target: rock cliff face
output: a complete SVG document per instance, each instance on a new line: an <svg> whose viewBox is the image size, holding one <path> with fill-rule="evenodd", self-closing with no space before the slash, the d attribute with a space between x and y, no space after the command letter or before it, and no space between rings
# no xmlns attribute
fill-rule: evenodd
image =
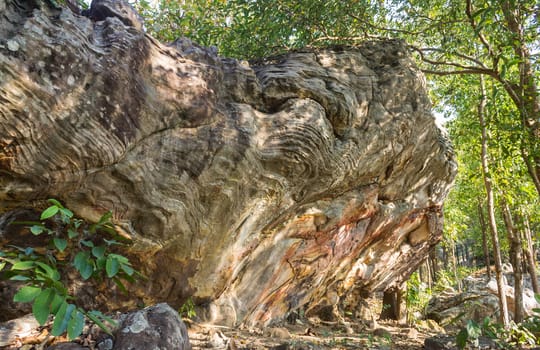
<svg viewBox="0 0 540 350"><path fill-rule="evenodd" d="M215 52L182 39L165 46L122 17L122 11L100 11L101 17L85 17L46 5L45 1L0 0L0 195L3 211L38 204L49 196L61 199L80 216L92 221L111 208L118 228L135 240L130 253L140 258L141 268L150 278L143 287L147 303L157 300L179 305L190 296L200 305L205 305L211 321L231 324L262 325L283 317L291 310L337 304L351 292L383 290L401 284L441 238L442 204L457 169L451 147L433 120L422 74L410 59L404 44L398 41L374 41L355 47L300 51L250 64L217 56Z"/></svg>

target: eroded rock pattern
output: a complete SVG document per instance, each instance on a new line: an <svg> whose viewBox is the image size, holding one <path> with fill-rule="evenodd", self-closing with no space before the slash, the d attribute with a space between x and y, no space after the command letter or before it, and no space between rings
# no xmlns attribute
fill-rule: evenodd
<svg viewBox="0 0 540 350"><path fill-rule="evenodd" d="M397 41L370 41L358 47L299 51L253 64L218 57L214 51L182 39L165 46L122 17L132 20L138 16L100 9L100 18L89 18L49 6L46 1L0 0L0 198L3 210L38 204L49 196L62 200L80 216L93 220L112 208L116 225L135 240L131 253L140 257L143 271L150 277L144 288L145 302L165 301L178 306L191 296L199 305L206 305L206 317L217 323L257 325L284 317L291 310L335 304L352 292L382 290L402 283L440 239L443 202L457 169L453 153L431 114L423 76L408 55L404 43Z"/></svg>

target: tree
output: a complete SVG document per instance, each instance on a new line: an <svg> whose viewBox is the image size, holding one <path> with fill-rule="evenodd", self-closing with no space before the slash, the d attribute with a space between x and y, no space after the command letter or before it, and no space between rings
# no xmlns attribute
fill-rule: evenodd
<svg viewBox="0 0 540 350"><path fill-rule="evenodd" d="M534 256L534 251L529 222L528 218L522 214L523 226L523 237L525 237L525 246L523 247L524 253L527 260L527 266L531 279L532 283L532 287L535 294L540 294L540 287L538 281L536 269L536 260Z"/></svg>
<svg viewBox="0 0 540 350"><path fill-rule="evenodd" d="M508 0L486 1L467 0L464 4L462 1L438 2L412 1L400 2L407 14L406 28L415 30L414 34L419 34L411 46L418 52L422 60L426 64L424 72L437 75L460 74L478 74L488 76L500 84L512 101L520 117L521 130L517 130L522 156L539 196L540 192L539 176L540 172L539 124L540 108L540 99L536 84L538 77L538 66L537 57L531 54L531 48L537 49L538 19L534 17L538 5L533 1L512 1Z"/></svg>
<svg viewBox="0 0 540 350"><path fill-rule="evenodd" d="M373 6L367 3L362 4L357 1L323 0L260 0L256 1L244 0L187 0L181 1L161 0L153 7L146 1L138 1L137 6L147 20L147 29L159 39L171 41L181 36L186 36L200 44L208 46L216 46L222 55L243 59L260 58L307 46L324 46L348 43L361 33L361 38L373 33L374 29L364 26L360 18L370 18L384 20L386 10L381 6Z"/></svg>
<svg viewBox="0 0 540 350"><path fill-rule="evenodd" d="M522 322L524 317L523 292L523 283L522 268L523 262L522 255L522 239L514 224L510 208L507 202L505 201L503 196L500 202L504 221L505 223L510 243L510 260L513 268L514 276L514 299L515 303L514 308L514 321L517 323Z"/></svg>
<svg viewBox="0 0 540 350"><path fill-rule="evenodd" d="M486 268L487 280L491 279L491 270L490 255L488 246L487 225L486 226L483 210L482 201L483 200L479 199L478 204L478 216L482 233L482 244L485 263Z"/></svg>
<svg viewBox="0 0 540 350"><path fill-rule="evenodd" d="M506 227L512 227L513 231L524 230L525 225L515 218L522 216L520 211L525 211L538 220L538 197L523 162L519 162L520 148L514 131L519 127L519 122L512 118L514 107L505 94L499 92L500 87L494 81L486 80L484 114L485 133L488 138L486 146L489 150L490 160L489 164L491 169L489 179L492 187L494 208L503 207L505 200L512 215L497 217L498 213L494 210L495 222L494 227L501 232L503 222L508 223L507 217L513 219L514 224ZM447 76L445 88L436 90L437 94L454 91L453 97L447 99L456 107L452 112L457 116L448 125L450 134L456 145L461 171L454 189L449 198L446 212L447 230L451 229L458 222L466 218L469 225L466 230L471 233L476 231L470 229L470 224L475 224L475 220L471 220L475 213L470 204L476 202L479 227L483 227L483 211L478 204L483 204L485 195L479 192L480 185L477 181L477 175L480 171L474 158L480 153L477 135L481 129L474 108L478 98L474 91L479 88L479 80L471 76ZM510 255L515 256L512 252L518 252L522 246L526 246L524 236L518 233L509 235L511 245ZM519 269L515 270L519 298L520 274ZM502 256L506 250L504 237L500 237ZM513 264L521 265L522 258L513 258ZM536 272L532 271L533 283L537 283ZM471 194L478 195L478 200L471 200ZM490 256L485 247L484 256ZM455 215L454 211L459 211L460 215ZM534 262L528 266L535 267ZM475 124L473 116L477 119ZM523 254L527 256L526 249Z"/></svg>
<svg viewBox="0 0 540 350"><path fill-rule="evenodd" d="M489 225L492 235L493 250L497 285L498 287L500 318L501 323L506 327L509 325L508 312L506 301L505 286L503 279L502 266L502 262L497 227L495 216L494 199L494 195L492 185L492 179L490 173L490 164L488 152L488 141L486 124L485 120L486 100L486 94L484 80L480 76L480 100L478 104L478 116L480 123L482 136L481 143L481 155L482 171L487 198L487 208Z"/></svg>

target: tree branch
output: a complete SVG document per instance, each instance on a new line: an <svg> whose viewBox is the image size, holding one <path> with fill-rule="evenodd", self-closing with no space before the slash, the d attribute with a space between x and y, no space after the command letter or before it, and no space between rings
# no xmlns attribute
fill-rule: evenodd
<svg viewBox="0 0 540 350"><path fill-rule="evenodd" d="M480 29L477 24L472 15L472 5L471 0L467 0L466 3L466 14L468 18L472 28L481 42L488 52L488 55L492 57L496 56L494 51L490 44L483 34L482 34Z"/></svg>
<svg viewBox="0 0 540 350"><path fill-rule="evenodd" d="M426 74L439 75L439 76L456 75L471 74L484 75L488 75L492 76L493 71L489 70L479 69L473 69L451 70L446 70L448 71L442 70L438 71L440 70L421 69L422 72Z"/></svg>
<svg viewBox="0 0 540 350"><path fill-rule="evenodd" d="M480 61L472 57L467 56L463 54L454 54L458 57L469 60L477 64L478 65L466 65L456 62L435 60L427 57L425 51L443 51L439 49L434 49L430 48L426 49L419 48L409 44L409 48L417 52L420 56L421 60L429 64L436 66L442 66L453 67L458 68L458 70L452 71L443 70L439 71L433 70L423 70L426 72L433 74L445 75L454 74L485 74L496 77L497 73L494 69L487 67Z"/></svg>
<svg viewBox="0 0 540 350"><path fill-rule="evenodd" d="M480 67L484 69L489 69L483 62L478 59L474 57L470 56L460 53L452 52L451 54L455 56L472 62L476 64ZM412 48L417 51L419 50L423 52L430 51L444 53L448 53L446 50L438 48L418 48L413 46L409 46Z"/></svg>

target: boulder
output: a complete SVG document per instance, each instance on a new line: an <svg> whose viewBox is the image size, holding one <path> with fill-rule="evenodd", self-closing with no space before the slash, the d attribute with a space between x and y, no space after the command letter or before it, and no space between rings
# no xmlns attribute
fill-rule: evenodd
<svg viewBox="0 0 540 350"><path fill-rule="evenodd" d="M14 344L17 340L26 337L39 335L38 329L39 325L32 313L27 315L14 319L4 322L0 323L0 347L5 347Z"/></svg>
<svg viewBox="0 0 540 350"><path fill-rule="evenodd" d="M146 305L165 300L177 308L191 297L199 307L198 314L213 322L232 325L265 325L285 317L290 311L335 305L351 293L381 291L401 285L442 238L442 206L457 170L454 155L446 136L435 123L423 75L409 55L405 42L394 40L370 41L357 46L301 50L251 63L219 57L213 49L202 47L182 38L167 46L143 32L133 13L121 11L117 1L100 1L90 7L100 16L80 17L71 11L47 7L49 2L3 1L0 23L0 209L4 212L29 207L44 209L47 198L55 197L85 220L96 220L111 209L117 230L134 242L127 253L149 279L129 290ZM114 292L103 300L104 307L119 307Z"/></svg>
<svg viewBox="0 0 540 350"><path fill-rule="evenodd" d="M113 350L146 349L179 350L191 350L191 348L186 327L176 311L165 303L161 303L154 306L135 311L127 314L115 334Z"/></svg>
<svg viewBox="0 0 540 350"><path fill-rule="evenodd" d="M85 327L81 339L68 342L59 342L46 348L53 350L75 350L93 348L100 350L118 350L149 349L158 348L164 350L190 350L191 348L186 326L180 317L178 312L165 303L161 303L153 306L114 316L119 321L118 326L111 330L115 334L111 335L107 334L96 325ZM51 341L46 335L42 340L38 336L42 328L31 313L22 317L5 322L0 324L0 347L12 347L19 342L26 344L40 344L41 348ZM86 343L89 339L91 344ZM45 331L45 335L49 334Z"/></svg>
<svg viewBox="0 0 540 350"><path fill-rule="evenodd" d="M442 326L457 327L464 326L468 320L473 320L480 323L487 317L495 320L497 318L498 306L498 300L497 295L484 290L473 290L469 291L459 292L456 291L441 293L431 298L426 309L426 318L431 319L437 322Z"/></svg>
<svg viewBox="0 0 540 350"><path fill-rule="evenodd" d="M453 324L455 326L464 326L468 320L473 320L480 323L487 317L496 322L499 310L497 285L495 279L487 280L487 274L477 274L469 276L463 280L463 290L460 292L450 288L436 295L431 298L426 309L426 317L434 320L444 326ZM533 291L527 287L531 285L529 276L524 276L524 283L526 287L523 288L524 313L525 317L534 315L533 309L538 307ZM513 317L515 304L512 270L506 270L510 272L502 277L505 284L505 292L508 309L511 317Z"/></svg>
<svg viewBox="0 0 540 350"><path fill-rule="evenodd" d="M459 349L456 343L456 336L436 336L434 337L426 338L424 342L424 350L457 350ZM471 340L471 344L467 344L467 349L489 350L502 349L504 348L493 339L487 337L481 336L475 340Z"/></svg>

